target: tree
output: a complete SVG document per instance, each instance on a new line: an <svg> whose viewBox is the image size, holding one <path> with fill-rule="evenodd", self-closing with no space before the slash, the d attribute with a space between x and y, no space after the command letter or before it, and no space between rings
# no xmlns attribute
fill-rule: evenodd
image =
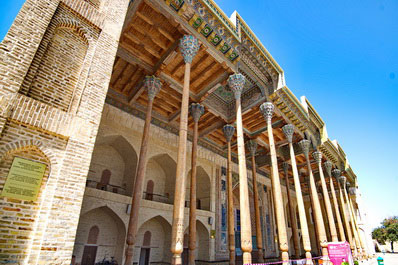
<svg viewBox="0 0 398 265"><path fill-rule="evenodd" d="M385 244L386 240L391 242L391 246L392 252L394 252L393 245L394 242L398 242L398 216L392 216L394 217L385 218L381 224L382 224L382 226L374 229L372 232L372 238L376 240L381 244Z"/></svg>

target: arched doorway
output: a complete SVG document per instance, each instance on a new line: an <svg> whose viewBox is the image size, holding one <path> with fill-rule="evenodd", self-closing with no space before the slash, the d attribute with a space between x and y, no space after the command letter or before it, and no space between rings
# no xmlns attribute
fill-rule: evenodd
<svg viewBox="0 0 398 265"><path fill-rule="evenodd" d="M120 264L122 263L123 259L126 232L125 225L118 215L109 208L105 206L96 208L82 215L80 218L76 235L75 244L73 254L76 258L76 263L80 263L82 265L94 265L95 263L104 259L109 261L113 258Z"/></svg>
<svg viewBox="0 0 398 265"><path fill-rule="evenodd" d="M149 265L150 253L151 239L152 235L150 231L146 231L144 234L142 248L141 246L141 251L138 265Z"/></svg>

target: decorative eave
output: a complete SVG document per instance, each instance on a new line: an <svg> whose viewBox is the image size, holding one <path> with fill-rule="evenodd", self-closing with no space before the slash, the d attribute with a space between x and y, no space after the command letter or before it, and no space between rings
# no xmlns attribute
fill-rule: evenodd
<svg viewBox="0 0 398 265"><path fill-rule="evenodd" d="M309 101L305 96L302 96L301 98L301 102L304 106L308 113L310 121L320 130L324 127L325 123L312 105Z"/></svg>
<svg viewBox="0 0 398 265"><path fill-rule="evenodd" d="M345 158L346 158L346 155L341 146L337 143L338 149L341 155Z"/></svg>
<svg viewBox="0 0 398 265"><path fill-rule="evenodd" d="M280 75L284 72L280 66L275 60L272 56L259 40L252 30L250 28L236 10L234 12L231 17L232 22L235 19L238 31L241 35L241 31L242 31L248 36L250 40L255 46L258 53L257 57L262 57L263 61L268 61Z"/></svg>
<svg viewBox="0 0 398 265"><path fill-rule="evenodd" d="M347 178L348 181L355 186L356 186L356 182L357 176L356 176L348 162L346 162L345 165L345 169L344 174Z"/></svg>
<svg viewBox="0 0 398 265"><path fill-rule="evenodd" d="M347 163L346 156L344 152L343 153L342 149L338 143L337 140L333 140L332 143L335 148L336 149L341 162L343 162L345 164Z"/></svg>
<svg viewBox="0 0 398 265"><path fill-rule="evenodd" d="M327 138L326 141L322 142L323 143L319 146L319 150L332 162L336 165L339 166L338 163L340 161L339 158L339 153L337 149L329 138Z"/></svg>
<svg viewBox="0 0 398 265"><path fill-rule="evenodd" d="M285 86L280 88L270 95L270 98L276 106L290 121L294 125L302 132L306 131L307 127L307 124L309 120L308 115L305 111L303 107L295 96L289 89L287 86Z"/></svg>

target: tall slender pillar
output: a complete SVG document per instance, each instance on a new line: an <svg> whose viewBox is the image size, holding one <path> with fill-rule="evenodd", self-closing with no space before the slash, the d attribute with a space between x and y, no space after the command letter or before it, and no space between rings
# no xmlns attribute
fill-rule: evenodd
<svg viewBox="0 0 398 265"><path fill-rule="evenodd" d="M337 242L338 240L337 232L334 220L332 208L325 179L324 177L322 165L322 153L318 151L314 151L312 155L318 165L319 173L320 177L323 196L327 216L328 220L331 237L333 242Z"/></svg>
<svg viewBox="0 0 398 265"><path fill-rule="evenodd" d="M191 164L191 172L190 195L190 204L189 227L189 265L195 265L195 260L196 238L196 203L197 199L196 192L196 185L197 181L196 180L197 170L196 166L197 154L198 132L198 123L201 116L204 112L204 107L197 103L192 103L190 107L190 112L193 118L194 124L192 145Z"/></svg>
<svg viewBox="0 0 398 265"><path fill-rule="evenodd" d="M181 253L183 252L184 226L184 212L185 194L186 154L187 136L188 114L189 94L190 76L190 72L192 60L199 49L199 45L198 41L194 36L188 35L184 35L181 40L179 46L185 62L184 84L183 86L180 118L179 133L179 140L177 158L177 163L175 185L175 190L172 225L172 234L171 251L173 255L171 265L182 265Z"/></svg>
<svg viewBox="0 0 398 265"><path fill-rule="evenodd" d="M360 232L357 215L355 212L353 202L350 196L348 196L351 208L352 214L353 212L353 217L358 235L361 246L362 252L363 257L367 257L366 248L365 242ZM355 195L356 189L355 187L351 187L350 189L349 187L349 195ZM347 186L349 186L349 183L347 183Z"/></svg>
<svg viewBox="0 0 398 265"><path fill-rule="evenodd" d="M233 200L232 182L231 163L231 139L234 134L235 128L231 125L225 125L223 128L224 135L227 141L228 150L227 157L227 186L228 202L227 206L228 206L227 214L228 222L228 233L229 253L229 265L235 265L235 240L234 223Z"/></svg>
<svg viewBox="0 0 398 265"><path fill-rule="evenodd" d="M243 126L242 121L241 98L241 94L244 87L245 81L245 77L240 73L229 76L228 81L229 86L234 93L235 98L236 102L236 113L237 135L238 154L239 172L239 183L240 201L241 235L241 247L243 254L243 264L248 264L252 262L251 251L252 253L252 236L251 229L250 208L249 201L248 184L246 166L245 149L244 145Z"/></svg>
<svg viewBox="0 0 398 265"><path fill-rule="evenodd" d="M317 228L317 220L315 217L315 210L314 201L312 195L311 196L310 180L309 176L305 176L304 178L307 183L308 188L308 192L311 206L311 211L309 214L311 217L313 221L314 225L314 231L316 243L316 254L319 255L321 249L319 235Z"/></svg>
<svg viewBox="0 0 398 265"><path fill-rule="evenodd" d="M288 208L290 219L291 226L292 230L293 241L295 253L295 258L299 258L300 257L299 238L298 233L297 226L293 204L292 199L290 188L290 185L288 171L289 165L287 162L283 162L283 169L285 177L286 186L288 201Z"/></svg>
<svg viewBox="0 0 398 265"><path fill-rule="evenodd" d="M262 237L261 223L260 216L259 202L258 193L257 181L256 170L255 154L257 149L257 142L254 140L250 140L248 143L248 148L251 155L252 171L253 196L255 215L256 234L256 238L258 253L258 262L260 263L264 262L263 246Z"/></svg>
<svg viewBox="0 0 398 265"><path fill-rule="evenodd" d="M332 168L333 164L329 161L324 161L323 165L329 178L330 192L332 195L333 202L334 206L334 213L336 216L337 222L337 226L339 230L339 235L340 241L346 241L345 235L344 232L343 221L342 223L339 208L339 204L338 204L332 176Z"/></svg>
<svg viewBox="0 0 398 265"><path fill-rule="evenodd" d="M355 252L355 244L352 237L352 232L349 223L348 215L347 210L345 206L342 188L340 187L342 186L340 182L343 181L340 179L341 177L341 171L338 169L333 169L332 172L333 177L335 177L337 181L338 186L339 198L339 205L342 213L343 219L347 234L348 240L349 243L352 251ZM345 182L345 179L343 180Z"/></svg>
<svg viewBox="0 0 398 265"><path fill-rule="evenodd" d="M272 122L272 118L274 111L274 106L271 102L267 102L260 105L260 110L264 117L267 123L267 131L268 135L270 152L271 160L271 183L273 192L275 207L275 212L278 231L279 246L281 253L281 257L284 264L288 264L289 257L288 250L288 244L286 227L284 209L283 201L278 169L278 165L275 146L273 134Z"/></svg>
<svg viewBox="0 0 398 265"><path fill-rule="evenodd" d="M324 163L324 167L326 170L327 174L329 178L331 192L334 206L334 210L337 221L338 226L339 236L340 241L346 241L346 237L345 237L343 225L340 214L339 207L337 200L335 191L334 184L331 171L332 169L332 162L328 161L325 161Z"/></svg>
<svg viewBox="0 0 398 265"><path fill-rule="evenodd" d="M319 239L320 245L322 249L322 255L324 260L328 260L327 240L325 227L321 210L320 202L319 200L315 182L309 158L309 153L310 141L305 139L301 141L300 140L299 144L304 154L306 159L307 167L309 174L310 189L313 202L314 206L314 211L316 222L316 228L318 232Z"/></svg>
<svg viewBox="0 0 398 265"><path fill-rule="evenodd" d="M153 102L156 95L160 90L162 85L159 79L154 76L146 76L144 82L144 87L148 94L148 102L147 109L142 138L139 158L133 190L133 195L128 227L127 237L126 241L127 245L125 256L126 254L125 265L133 265L133 255L134 247L138 226L138 222L140 203L142 198L143 188L143 184L145 176L146 167L147 161L147 156L149 133L151 121L151 117Z"/></svg>
<svg viewBox="0 0 398 265"><path fill-rule="evenodd" d="M303 198L301 189L301 185L297 168L294 150L293 145L293 141L294 127L291 123L282 127L282 129L288 141L289 145L290 157L292 168L294 182L295 188L298 207L301 229L302 239L306 257L306 265L312 264L311 246L309 233Z"/></svg>
<svg viewBox="0 0 398 265"><path fill-rule="evenodd" d="M354 214L351 207L350 200L348 196L346 188L344 188L344 195L348 210L350 218L350 221L354 237L358 254L361 258L362 254L362 250L360 242L359 233L359 232L356 226L356 222ZM349 188L349 182L346 182L346 184Z"/></svg>

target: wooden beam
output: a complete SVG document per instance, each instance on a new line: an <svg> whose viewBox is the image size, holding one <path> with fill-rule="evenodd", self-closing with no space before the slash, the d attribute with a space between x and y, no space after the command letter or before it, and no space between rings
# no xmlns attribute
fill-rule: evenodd
<svg viewBox="0 0 398 265"><path fill-rule="evenodd" d="M122 32L130 25L134 16L139 6L143 1L144 0L134 0L130 5L128 9L126 17L124 23L123 27Z"/></svg>
<svg viewBox="0 0 398 265"><path fill-rule="evenodd" d="M199 136L199 137L203 137L209 134L225 125L225 122L222 120L220 120L214 123L210 126L200 131Z"/></svg>
<svg viewBox="0 0 398 265"><path fill-rule="evenodd" d="M199 102L201 102L204 100L221 85L222 82L228 79L229 75L229 73L228 72L224 72L217 78L213 81L212 81L197 95Z"/></svg>
<svg viewBox="0 0 398 265"><path fill-rule="evenodd" d="M146 62L135 56L130 53L126 48L122 47L124 45L120 44L117 52L117 56L118 56L124 60L131 64L137 65L142 68L146 70L148 72L153 72L153 66L152 66Z"/></svg>

